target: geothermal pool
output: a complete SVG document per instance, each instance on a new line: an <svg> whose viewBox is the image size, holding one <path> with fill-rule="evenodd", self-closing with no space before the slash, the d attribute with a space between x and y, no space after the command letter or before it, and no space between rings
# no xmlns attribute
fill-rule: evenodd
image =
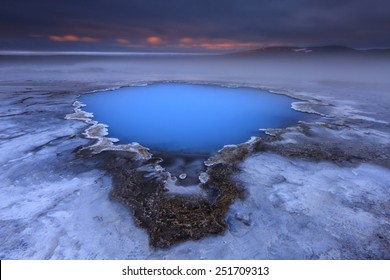
<svg viewBox="0 0 390 280"><path fill-rule="evenodd" d="M86 106L84 110L93 113L95 121L108 125L108 137L118 138L121 143L137 142L146 147L150 148L152 152L167 152L197 154L210 154L216 152L225 145L242 143L247 141L253 136L261 136L259 129L287 127L304 118L305 114L291 109L291 105L295 100L289 97L251 88L230 88L218 86L171 83L164 83L145 86L126 87L110 91L104 91L83 95L80 99Z"/></svg>

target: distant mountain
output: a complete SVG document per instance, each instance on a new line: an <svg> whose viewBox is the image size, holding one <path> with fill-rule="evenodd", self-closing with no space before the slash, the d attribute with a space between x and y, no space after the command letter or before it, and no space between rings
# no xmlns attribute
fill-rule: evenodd
<svg viewBox="0 0 390 280"><path fill-rule="evenodd" d="M359 50L352 48L344 46L332 45L327 46L302 47L286 46L268 47L226 54L228 56L271 56L275 55L282 56L299 56L303 55L307 56L320 55L350 55L354 54L361 55L390 55L390 49L375 49Z"/></svg>

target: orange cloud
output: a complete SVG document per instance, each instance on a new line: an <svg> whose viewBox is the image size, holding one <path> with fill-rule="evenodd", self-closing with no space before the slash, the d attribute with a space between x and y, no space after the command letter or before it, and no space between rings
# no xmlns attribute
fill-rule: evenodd
<svg viewBox="0 0 390 280"><path fill-rule="evenodd" d="M126 45L129 44L129 40L122 38L117 38L115 41L120 44Z"/></svg>
<svg viewBox="0 0 390 280"><path fill-rule="evenodd" d="M216 50L226 50L238 48L243 47L258 47L259 45L259 43L242 43L234 42L218 43L214 43L210 42L212 43L202 43L197 45L200 47Z"/></svg>
<svg viewBox="0 0 390 280"><path fill-rule="evenodd" d="M155 45L160 44L162 43L162 39L161 38L156 36L151 36L153 37L148 37L147 40L148 43Z"/></svg>
<svg viewBox="0 0 390 280"><path fill-rule="evenodd" d="M90 37L81 37L74 35L55 36L54 35L52 36L48 36L49 40L57 42L80 42L93 43L98 41L97 39Z"/></svg>
<svg viewBox="0 0 390 280"><path fill-rule="evenodd" d="M184 38L180 38L179 42L182 44L191 44L193 41L193 39L189 37L182 37Z"/></svg>
<svg viewBox="0 0 390 280"><path fill-rule="evenodd" d="M213 50L228 50L237 48L250 47L259 47L263 45L257 42L238 42L226 39L218 39L200 38L196 38L184 37L179 39L179 43L180 43L178 47L185 48L198 47Z"/></svg>

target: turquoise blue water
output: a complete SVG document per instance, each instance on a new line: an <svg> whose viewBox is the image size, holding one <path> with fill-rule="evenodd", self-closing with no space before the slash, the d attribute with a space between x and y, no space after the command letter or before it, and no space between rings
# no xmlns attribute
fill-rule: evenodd
<svg viewBox="0 0 390 280"><path fill-rule="evenodd" d="M137 142L151 149L151 151L208 154L215 152L228 144L238 144L249 140L251 136L261 136L260 128L279 128L294 124L299 120L304 118L304 114L291 109L291 104L294 100L288 97L250 88L228 88L216 86L169 83L164 83L138 87L128 87L110 91L99 92L82 96L80 100L86 105L85 110L94 114L94 119L109 126L108 131L110 137L118 138L121 143Z"/></svg>

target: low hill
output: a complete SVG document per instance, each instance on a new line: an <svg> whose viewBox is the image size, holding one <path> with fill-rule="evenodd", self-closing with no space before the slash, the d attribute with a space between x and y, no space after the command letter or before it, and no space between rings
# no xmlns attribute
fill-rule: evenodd
<svg viewBox="0 0 390 280"><path fill-rule="evenodd" d="M276 55L281 56L302 56L325 55L390 55L390 49L372 49L360 50L344 46L331 45L329 46L300 47L290 46L284 46L268 47L256 49L225 54L227 56L237 56L241 57L252 56L272 56Z"/></svg>

